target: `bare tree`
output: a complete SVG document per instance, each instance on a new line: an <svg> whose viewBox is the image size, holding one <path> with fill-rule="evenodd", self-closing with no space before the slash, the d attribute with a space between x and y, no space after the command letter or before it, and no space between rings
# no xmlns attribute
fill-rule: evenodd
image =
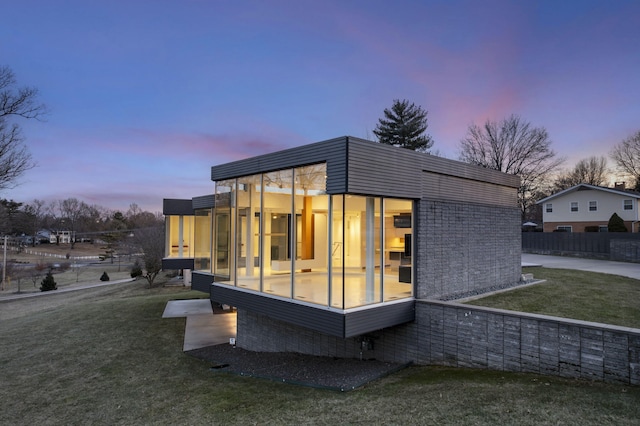
<svg viewBox="0 0 640 426"><path fill-rule="evenodd" d="M635 180L635 190L640 192L640 130L615 146L611 151L610 155L615 162L618 170L623 176L628 176Z"/></svg>
<svg viewBox="0 0 640 426"><path fill-rule="evenodd" d="M523 221L527 211L534 202L534 194L538 192L551 172L560 166L565 160L556 158L556 154L551 148L551 142L545 128L533 126L516 115L512 115L498 123L489 119L482 127L472 124L469 128L466 136L460 143L460 160L469 163L519 176L521 180L521 185L518 191L518 201L521 211Z"/></svg>
<svg viewBox="0 0 640 426"><path fill-rule="evenodd" d="M162 259L164 255L165 238L164 227L160 226L154 226L147 228L136 230L134 239L142 251L142 258L144 266L144 272L143 276L148 282L151 289L155 279L162 269Z"/></svg>
<svg viewBox="0 0 640 426"><path fill-rule="evenodd" d="M71 249L74 249L76 237L75 234L78 224L88 211L88 206L83 202L75 198L70 198L58 202L58 208L61 218L65 221L65 225L71 233Z"/></svg>
<svg viewBox="0 0 640 426"><path fill-rule="evenodd" d="M600 156L601 157L593 156L579 161L572 170L561 174L555 179L553 186L553 192L557 192L582 183L598 186L606 186L609 172L606 157Z"/></svg>
<svg viewBox="0 0 640 426"><path fill-rule="evenodd" d="M0 67L0 190L13 187L18 177L35 165L29 152L24 144L24 139L19 124L10 121L14 118L37 119L46 112L45 105L37 103L37 89L26 87L17 88L15 76L9 67Z"/></svg>

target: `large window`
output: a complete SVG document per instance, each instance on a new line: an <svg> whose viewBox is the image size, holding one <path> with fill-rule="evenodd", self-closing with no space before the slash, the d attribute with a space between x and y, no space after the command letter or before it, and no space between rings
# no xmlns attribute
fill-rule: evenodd
<svg viewBox="0 0 640 426"><path fill-rule="evenodd" d="M166 257L171 257L182 258L193 257L193 226L194 216L170 215L165 218L165 235L166 241L165 246L167 249Z"/></svg>
<svg viewBox="0 0 640 426"><path fill-rule="evenodd" d="M270 295L343 310L413 296L411 255L412 251L413 201L347 194L327 196L326 191L326 164L317 164L291 169L280 170L216 183L214 271L217 282L224 283Z"/></svg>
<svg viewBox="0 0 640 426"><path fill-rule="evenodd" d="M234 272L232 262L232 254L231 237L233 230L232 226L235 222L231 220L234 212L233 206L235 202L235 180L228 180L224 181L216 182L215 204L214 233L214 251L213 255L214 275L220 280L224 282L232 282L233 279L232 272Z"/></svg>
<svg viewBox="0 0 640 426"><path fill-rule="evenodd" d="M200 209L195 211L194 236L194 266L195 270L211 272L211 209Z"/></svg>

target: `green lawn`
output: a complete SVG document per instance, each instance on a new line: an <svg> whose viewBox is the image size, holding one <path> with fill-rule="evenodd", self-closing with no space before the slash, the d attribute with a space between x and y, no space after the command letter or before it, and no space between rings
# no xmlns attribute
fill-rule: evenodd
<svg viewBox="0 0 640 426"><path fill-rule="evenodd" d="M308 388L210 371L208 363L182 354L185 319L162 319L161 315L168 299L202 297L202 293L172 287L148 289L143 281L26 300L0 303L0 424L271 424L509 424L530 425L551 424L612 425L637 424L640 417L640 388L592 382L574 381L535 375L447 368L412 367L348 393Z"/></svg>
<svg viewBox="0 0 640 426"><path fill-rule="evenodd" d="M467 303L475 305L556 316L637 328L640 328L640 281L616 275L561 269L553 269L537 267L523 268L523 273L533 273L535 278L548 280L543 283L474 300Z"/></svg>

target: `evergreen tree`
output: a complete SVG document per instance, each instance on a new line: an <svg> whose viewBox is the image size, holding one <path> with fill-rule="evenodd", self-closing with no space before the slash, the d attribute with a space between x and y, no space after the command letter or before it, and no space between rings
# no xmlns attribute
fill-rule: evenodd
<svg viewBox="0 0 640 426"><path fill-rule="evenodd" d="M100 278L101 281L109 281L110 279L107 273L106 272L105 270Z"/></svg>
<svg viewBox="0 0 640 426"><path fill-rule="evenodd" d="M385 109L384 114L385 118L380 118L378 124L373 132L378 138L378 142L417 151L428 152L434 143L431 137L425 133L428 126L427 121L427 112L420 107L406 100L394 100L391 109Z"/></svg>
<svg viewBox="0 0 640 426"><path fill-rule="evenodd" d="M616 214L618 213L613 213L611 217L608 222L608 232L628 232L623 219Z"/></svg>
<svg viewBox="0 0 640 426"><path fill-rule="evenodd" d="M44 278L41 283L40 289L42 292L46 291L57 290L57 285L53 277L53 275L51 271L49 271Z"/></svg>

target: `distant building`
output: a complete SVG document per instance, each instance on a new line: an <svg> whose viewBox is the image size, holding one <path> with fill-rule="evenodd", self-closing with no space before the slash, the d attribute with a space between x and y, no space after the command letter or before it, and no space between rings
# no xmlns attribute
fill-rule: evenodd
<svg viewBox="0 0 640 426"><path fill-rule="evenodd" d="M619 185L615 188L610 188L584 184L579 184L538 201L537 204L542 205L543 221L543 232L561 231L568 232L583 232L596 229L602 232L606 232L609 219L615 213L623 219L629 232L640 232L640 193L633 191L625 190L624 185Z"/></svg>
<svg viewBox="0 0 640 426"><path fill-rule="evenodd" d="M49 236L49 240L51 244L70 244L72 241L72 235L71 231L51 231L50 235Z"/></svg>

